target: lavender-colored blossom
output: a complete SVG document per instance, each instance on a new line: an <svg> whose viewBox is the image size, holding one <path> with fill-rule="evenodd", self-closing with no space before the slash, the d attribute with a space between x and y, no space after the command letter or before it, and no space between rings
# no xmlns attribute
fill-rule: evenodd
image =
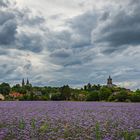
<svg viewBox="0 0 140 140"><path fill-rule="evenodd" d="M101 140L120 140L124 139L126 131L130 136L130 137L136 135L136 140L140 138L140 103L115 103L93 102L51 102L47 102L35 101L29 102L25 102L0 102L0 140L5 140L3 139L10 140L95 140L99 133Z"/></svg>

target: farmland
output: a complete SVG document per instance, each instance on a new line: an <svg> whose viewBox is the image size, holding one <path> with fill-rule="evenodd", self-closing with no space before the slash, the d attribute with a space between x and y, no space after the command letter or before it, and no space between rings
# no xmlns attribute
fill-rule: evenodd
<svg viewBox="0 0 140 140"><path fill-rule="evenodd" d="M59 101L61 102L53 101L26 101L20 102L13 101L9 102L0 102L0 140L124 140L140 140L140 103L122 103L88 102L69 102Z"/></svg>

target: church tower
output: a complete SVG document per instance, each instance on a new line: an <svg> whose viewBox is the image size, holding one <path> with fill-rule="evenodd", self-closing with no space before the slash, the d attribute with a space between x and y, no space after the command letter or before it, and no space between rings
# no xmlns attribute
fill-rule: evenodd
<svg viewBox="0 0 140 140"><path fill-rule="evenodd" d="M27 79L26 85L29 85L30 84L28 78Z"/></svg>
<svg viewBox="0 0 140 140"><path fill-rule="evenodd" d="M109 75L109 78L107 80L107 85L108 87L112 87L113 86L112 82L112 79Z"/></svg>
<svg viewBox="0 0 140 140"><path fill-rule="evenodd" d="M22 80L22 87L25 86L24 77Z"/></svg>

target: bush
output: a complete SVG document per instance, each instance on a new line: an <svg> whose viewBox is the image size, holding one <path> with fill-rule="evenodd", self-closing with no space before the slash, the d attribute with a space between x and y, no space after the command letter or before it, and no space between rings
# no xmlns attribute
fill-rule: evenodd
<svg viewBox="0 0 140 140"><path fill-rule="evenodd" d="M140 93L136 92L132 94L131 97L131 101L134 102L140 102Z"/></svg>
<svg viewBox="0 0 140 140"><path fill-rule="evenodd" d="M52 94L51 100L57 101L62 100L63 100L61 94L62 93L54 93L56 94Z"/></svg>
<svg viewBox="0 0 140 140"><path fill-rule="evenodd" d="M69 86L68 85L64 85L64 86L60 88L61 96L62 100L69 100L71 95L71 90Z"/></svg>
<svg viewBox="0 0 140 140"><path fill-rule="evenodd" d="M125 99L129 99L128 92L126 91L122 91L124 90L120 91L116 96L116 99L118 99L118 101L123 102L127 100Z"/></svg>
<svg viewBox="0 0 140 140"><path fill-rule="evenodd" d="M94 92L89 92L86 98L87 101L99 101L99 92L97 91L92 91Z"/></svg>
<svg viewBox="0 0 140 140"><path fill-rule="evenodd" d="M99 94L99 100L103 100L107 101L109 97L112 93L111 89L107 87L102 87Z"/></svg>
<svg viewBox="0 0 140 140"><path fill-rule="evenodd" d="M110 95L108 99L108 101L115 101L116 97L115 95Z"/></svg>
<svg viewBox="0 0 140 140"><path fill-rule="evenodd" d="M131 102L131 100L130 99L126 99L125 102Z"/></svg>

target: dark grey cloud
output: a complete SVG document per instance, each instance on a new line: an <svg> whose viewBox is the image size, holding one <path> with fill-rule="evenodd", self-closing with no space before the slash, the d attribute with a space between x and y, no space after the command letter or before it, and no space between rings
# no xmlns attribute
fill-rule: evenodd
<svg viewBox="0 0 140 140"><path fill-rule="evenodd" d="M13 63L10 64L9 62L5 63L5 60L4 63L3 61L1 65L0 63L0 70L1 72L0 77L1 79L5 79L9 77L11 74L12 76L13 71L17 69L17 65Z"/></svg>
<svg viewBox="0 0 140 140"><path fill-rule="evenodd" d="M59 58L66 59L64 58L70 57L72 52L68 50L64 49L66 50L63 49L62 51L61 49L59 50L60 49L56 50L52 53L51 53L50 57L54 57L58 59Z"/></svg>
<svg viewBox="0 0 140 140"><path fill-rule="evenodd" d="M52 53L51 57L54 54L53 51L58 49L63 50L63 48L67 49L76 50L74 49L79 49L87 47L87 48L92 46L91 43L91 35L92 29L96 27L97 19L97 13L93 11L89 12L87 12L85 13L70 19L68 19L64 25L65 26L69 28L68 30L65 30L57 32L51 32L47 37L47 46L48 48ZM63 54L62 55L63 57Z"/></svg>
<svg viewBox="0 0 140 140"><path fill-rule="evenodd" d="M64 48L69 48L71 43L71 32L67 31L63 30L65 31L56 32L52 32L48 34L47 39L47 48L48 48L50 52L54 52L52 51Z"/></svg>
<svg viewBox="0 0 140 140"><path fill-rule="evenodd" d="M33 16L32 12L27 8L23 9L18 9L13 2L13 6L10 2L6 1L1 1L1 3L7 5L2 9L0 9L0 46L6 49L13 48L27 50L34 52L38 52L42 51L43 48L42 43L44 39L36 30L42 30L38 28L42 27L41 26L45 21L43 17L37 15ZM28 30L24 30L27 28L28 28ZM31 32L34 31L33 33ZM11 7L12 6L14 7Z"/></svg>
<svg viewBox="0 0 140 140"><path fill-rule="evenodd" d="M92 32L93 28L95 28L97 23L98 15L96 12L97 11L89 11L85 13L77 16L72 19L67 21L68 26L70 27L73 32L71 33L73 33L72 38L73 43L72 44L73 47L77 47L81 48L82 47L89 46L91 43L91 30Z"/></svg>
<svg viewBox="0 0 140 140"><path fill-rule="evenodd" d="M96 22L97 24L96 20L97 22L98 14L95 12L97 11L89 11L85 13L84 13L73 18L67 22L70 27L76 32L82 35L89 36L90 36L91 30L96 27Z"/></svg>
<svg viewBox="0 0 140 140"><path fill-rule="evenodd" d="M127 46L127 47L131 45L135 46L140 44L140 24L139 26L140 21L140 17L139 13L140 11L139 9L140 3L133 2L133 6L124 2L120 7L114 10L115 9L110 9L110 12L106 15L104 20L102 22L101 19L98 21L98 25L96 29L93 29L92 35L93 41L96 45L100 44L100 46L108 46L107 51L110 47L110 50L108 54L114 50L114 51L121 50L119 49L124 50L126 47L123 46Z"/></svg>
<svg viewBox="0 0 140 140"><path fill-rule="evenodd" d="M10 2L7 0L1 0L0 3L0 7L7 7L8 6Z"/></svg>
<svg viewBox="0 0 140 140"><path fill-rule="evenodd" d="M91 56L95 53L90 54L90 49L94 46L91 41L91 35L92 29L96 27L97 19L97 13L93 11L90 11L70 19L66 21L65 27L66 26L68 26L69 30L65 30L57 32L53 32L49 35L47 43L47 46L51 54L50 53L51 60L49 60L53 63L58 64L64 67L76 66L81 65L86 62L91 61L92 57ZM86 51L86 55L85 53Z"/></svg>
<svg viewBox="0 0 140 140"><path fill-rule="evenodd" d="M17 32L16 30L17 28L17 24L13 21L10 20L8 21L2 25L0 27L0 44L3 45L11 45L9 44L14 43L15 39L15 36Z"/></svg>
<svg viewBox="0 0 140 140"><path fill-rule="evenodd" d="M27 50L38 53L43 50L43 46L44 47L42 43L43 42L42 40L42 36L38 34L34 33L22 33L19 35L18 36L16 41L17 49L23 50Z"/></svg>
<svg viewBox="0 0 140 140"><path fill-rule="evenodd" d="M44 41L45 43L43 35L45 31L41 29L40 29L43 23L44 25L44 18L41 16L37 15L33 15L31 11L27 8L22 9L22 8L19 9L16 4L16 3L8 1L9 0L1 0L0 3L0 58L1 62L0 67L1 72L0 74L1 82L5 81L6 82L13 82L22 78L23 77L27 77L32 70L33 66L31 61L26 58L27 53L40 53L46 45L43 45Z"/></svg>
<svg viewBox="0 0 140 140"><path fill-rule="evenodd" d="M9 44L14 43L15 39L15 36L17 32L16 29L17 31L17 23L15 17L15 15L13 13L7 12L0 10L0 44L3 45L11 45Z"/></svg>
<svg viewBox="0 0 140 140"><path fill-rule="evenodd" d="M15 19L15 15L13 13L6 11L6 12L2 10L0 10L0 25L2 25L8 21L10 20L14 20Z"/></svg>
<svg viewBox="0 0 140 140"><path fill-rule="evenodd" d="M64 67L68 67L81 65L82 63L82 61L78 60L73 60L75 61L67 62L68 63L64 64Z"/></svg>

